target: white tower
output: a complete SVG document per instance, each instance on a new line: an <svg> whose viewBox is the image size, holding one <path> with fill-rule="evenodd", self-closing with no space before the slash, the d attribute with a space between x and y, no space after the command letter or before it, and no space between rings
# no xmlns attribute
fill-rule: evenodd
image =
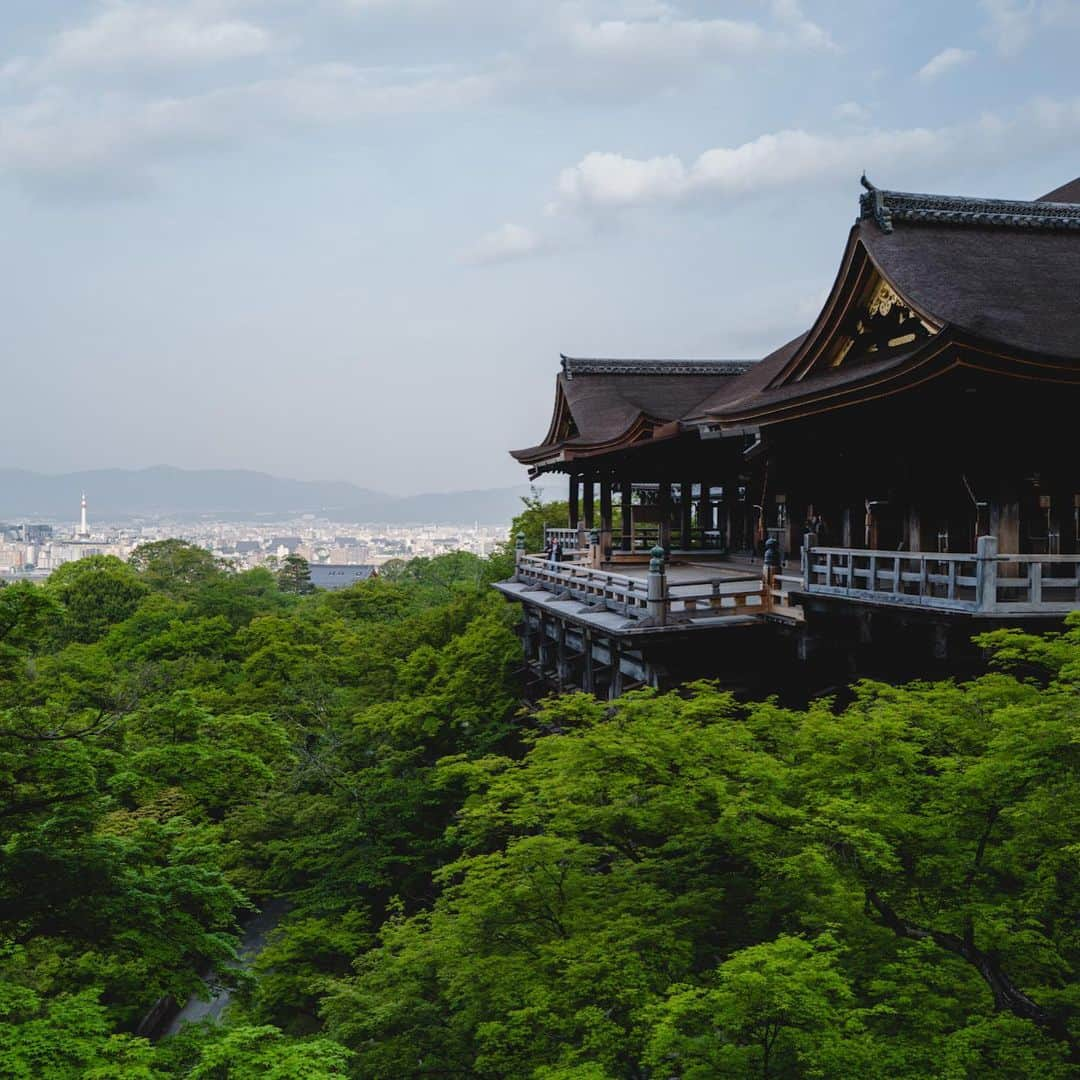
<svg viewBox="0 0 1080 1080"><path fill-rule="evenodd" d="M85 493L86 492L82 492L81 500L80 529L79 527L78 537L84 539L89 537L89 533L87 521L87 503Z"/></svg>

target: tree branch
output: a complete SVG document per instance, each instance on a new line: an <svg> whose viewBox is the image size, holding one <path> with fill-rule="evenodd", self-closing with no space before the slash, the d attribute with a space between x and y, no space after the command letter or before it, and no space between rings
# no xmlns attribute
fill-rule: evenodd
<svg viewBox="0 0 1080 1080"><path fill-rule="evenodd" d="M1080 1062L1080 1043L1072 1036L1062 1018L1048 1011L1017 987L992 956L975 946L973 924L967 918L963 936L918 926L906 921L872 888L866 888L866 897L885 925L900 937L912 940L931 940L940 948L961 958L974 967L990 989L996 1011L1007 1011L1040 1027L1054 1038L1068 1045L1070 1062Z"/></svg>

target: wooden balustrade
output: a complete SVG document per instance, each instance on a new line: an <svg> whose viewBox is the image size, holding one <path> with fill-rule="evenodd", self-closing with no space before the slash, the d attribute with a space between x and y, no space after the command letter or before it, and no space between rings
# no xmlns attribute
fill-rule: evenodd
<svg viewBox="0 0 1080 1080"><path fill-rule="evenodd" d="M1080 556L1016 555L999 555L994 537L982 537L976 553L953 553L882 551L827 547L804 548L802 590L811 595L838 596L894 605L994 615L1063 614L1080 607Z"/></svg>
<svg viewBox="0 0 1080 1080"><path fill-rule="evenodd" d="M542 556L525 555L518 561L517 574L519 580L548 590L557 594L564 592L585 603L624 614L628 618L644 618L647 613L647 582L624 575L594 569L586 565L570 562L554 563Z"/></svg>
<svg viewBox="0 0 1080 1080"><path fill-rule="evenodd" d="M668 582L665 574L651 575L646 579L595 569L585 565L571 562L553 563L541 555L522 555L517 562L517 580L558 595L565 594L590 606L616 612L631 620L650 619L660 625L722 615L762 614L767 606L761 576L747 575L686 581ZM654 578L651 596L649 578Z"/></svg>

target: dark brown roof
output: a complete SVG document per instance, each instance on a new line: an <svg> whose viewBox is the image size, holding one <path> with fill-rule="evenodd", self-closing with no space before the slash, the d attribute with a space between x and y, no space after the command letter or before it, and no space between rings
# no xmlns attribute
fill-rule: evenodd
<svg viewBox="0 0 1080 1080"><path fill-rule="evenodd" d="M1080 358L1080 320L1077 316L1077 289L1080 284L1080 235L1073 232L942 225L904 225L884 234L873 222L861 221L856 228L873 261L895 287L908 300L940 322L1017 349L1066 358Z"/></svg>
<svg viewBox="0 0 1080 1080"><path fill-rule="evenodd" d="M1034 201L978 199L880 190L865 180L859 219L851 230L841 268L826 306L812 328L756 363L741 361L658 361L564 358L552 424L544 444L513 454L529 464L611 450L645 439L679 430L675 421L733 426L783 419L820 400L842 404L859 400L867 386L907 386L914 372L935 370L956 362L954 345L980 351L983 361L1006 371L1046 360L1057 370L1046 378L1080 378L1080 324L1075 293L1080 277L1080 178ZM884 359L831 367L817 362L859 309L868 284L883 279L915 312L932 336Z"/></svg>
<svg viewBox="0 0 1080 1080"><path fill-rule="evenodd" d="M1044 202L1080 203L1080 178L1077 178L1040 197L1037 201Z"/></svg>
<svg viewBox="0 0 1080 1080"><path fill-rule="evenodd" d="M734 407L757 396L783 369L808 336L808 331L799 335L755 364L746 374L717 388L707 397L699 401L687 418L702 416L724 407Z"/></svg>
<svg viewBox="0 0 1080 1080"><path fill-rule="evenodd" d="M1023 203L885 192L871 186L861 201L862 216L852 229L841 270L824 311L812 331L767 357L751 375L745 376L700 407L714 420L738 424L769 415L775 419L790 403L827 396L835 402L866 384L880 385L883 376L923 362L935 350L922 342L890 359L836 368L807 370L808 357L837 329L826 314L857 287L867 261L912 306L949 336L947 340L974 342L1021 357L1038 356L1074 368L1080 360L1080 326L1074 292L1080 279L1080 232L1060 203Z"/></svg>
<svg viewBox="0 0 1080 1080"><path fill-rule="evenodd" d="M682 418L723 383L736 381L738 376L756 365L751 361L584 360L564 357L564 372L557 377L556 408L546 440L537 446L511 452L516 459L529 463L564 452L570 455L608 447L649 435L654 427Z"/></svg>

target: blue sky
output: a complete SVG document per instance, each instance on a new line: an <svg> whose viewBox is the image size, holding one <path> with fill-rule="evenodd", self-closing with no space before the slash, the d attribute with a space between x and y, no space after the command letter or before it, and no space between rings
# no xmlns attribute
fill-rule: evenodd
<svg viewBox="0 0 1080 1080"><path fill-rule="evenodd" d="M858 0L161 0L5 0L0 55L0 198L6 257L3 261L5 393L0 463L45 470L157 464L259 468L294 477L340 479L400 492L512 484L523 477L504 450L535 442L546 429L559 355L757 357L809 324L833 277L866 170L879 187L1032 198L1080 174L1080 0Z"/></svg>

